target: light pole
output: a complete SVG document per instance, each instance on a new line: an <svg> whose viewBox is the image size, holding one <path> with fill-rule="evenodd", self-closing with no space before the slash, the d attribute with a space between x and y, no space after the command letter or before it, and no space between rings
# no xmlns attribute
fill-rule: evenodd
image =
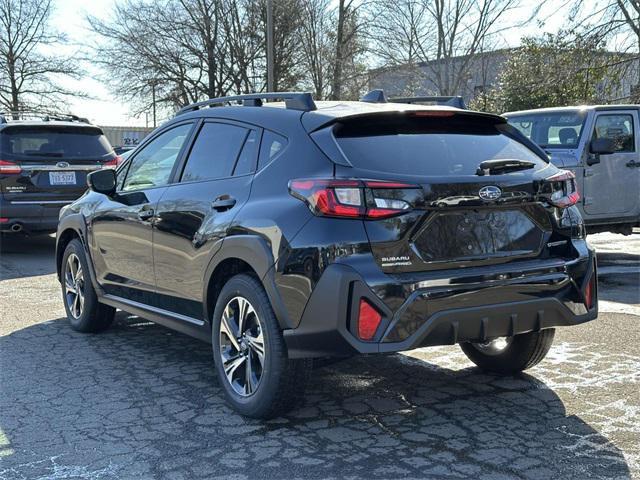
<svg viewBox="0 0 640 480"><path fill-rule="evenodd" d="M266 29L267 29L266 35L267 45L267 91L272 92L274 89L274 66L273 23L273 0L268 0L266 5L267 9Z"/></svg>
<svg viewBox="0 0 640 480"><path fill-rule="evenodd" d="M152 100L153 120L153 127L155 130L156 126L156 84L155 80L152 84Z"/></svg>

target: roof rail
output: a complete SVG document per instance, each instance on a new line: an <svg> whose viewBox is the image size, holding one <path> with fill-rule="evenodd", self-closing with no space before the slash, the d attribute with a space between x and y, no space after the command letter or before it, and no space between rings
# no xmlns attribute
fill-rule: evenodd
<svg viewBox="0 0 640 480"><path fill-rule="evenodd" d="M443 105L456 107L462 109L467 109L466 105L462 96L417 96L415 97L394 97L389 99L390 102L397 103L417 104L438 105Z"/></svg>
<svg viewBox="0 0 640 480"><path fill-rule="evenodd" d="M383 90L381 89L376 89L370 91L359 99L361 102L374 103L387 103L387 100Z"/></svg>
<svg viewBox="0 0 640 480"><path fill-rule="evenodd" d="M210 99L185 106L176 113L176 116L205 107L211 107L217 105L222 105L235 102L242 102L242 106L262 106L262 100L275 99L284 100L287 109L305 111L312 111L317 109L311 93L305 92L268 92L266 93L257 93L229 96Z"/></svg>
<svg viewBox="0 0 640 480"><path fill-rule="evenodd" d="M49 121L66 121L86 123L89 124L90 122L87 118L76 116L78 115L68 114L54 113L43 111L29 111L28 110L15 112L15 111L0 112L0 123L7 123L11 120L16 121L34 120Z"/></svg>
<svg viewBox="0 0 640 480"><path fill-rule="evenodd" d="M90 123L88 119L84 117L80 117L72 114L48 114L41 119L44 121L68 121L86 123Z"/></svg>

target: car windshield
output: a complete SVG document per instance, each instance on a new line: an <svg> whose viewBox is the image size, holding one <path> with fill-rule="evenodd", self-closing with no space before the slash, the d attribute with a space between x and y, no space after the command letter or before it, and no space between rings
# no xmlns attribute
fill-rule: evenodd
<svg viewBox="0 0 640 480"><path fill-rule="evenodd" d="M45 157L71 159L101 159L112 156L112 149L108 141L99 129L83 127L53 127L22 126L5 128L0 136L0 153L10 158L23 157Z"/></svg>
<svg viewBox="0 0 640 480"><path fill-rule="evenodd" d="M522 133L541 147L547 149L573 149L578 147L587 114L585 110L569 110L565 111L532 113L520 115L508 115L508 122Z"/></svg>

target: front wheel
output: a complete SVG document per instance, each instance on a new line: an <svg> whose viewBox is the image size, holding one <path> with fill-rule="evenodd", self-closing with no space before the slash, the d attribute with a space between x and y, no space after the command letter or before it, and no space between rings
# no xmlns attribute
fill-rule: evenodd
<svg viewBox="0 0 640 480"><path fill-rule="evenodd" d="M461 343L460 346L462 350L471 361L483 370L506 374L511 374L523 371L534 366L544 359L551 347L555 333L555 329L547 329L537 332L533 332L507 337L502 337L483 343Z"/></svg>
<svg viewBox="0 0 640 480"><path fill-rule="evenodd" d="M97 332L107 329L114 320L115 308L99 303L97 296L90 279L87 261L83 246L79 240L74 239L67 246L64 252L62 262L61 282L64 304L67 316L73 329L80 332Z"/></svg>
<svg viewBox="0 0 640 480"><path fill-rule="evenodd" d="M275 417L291 409L303 397L305 385L312 365L310 360L289 360L283 337L267 296L260 282L250 275L240 274L229 280L218 297L212 321L212 340L214 360L218 378L227 400L234 409L245 416L264 419Z"/></svg>

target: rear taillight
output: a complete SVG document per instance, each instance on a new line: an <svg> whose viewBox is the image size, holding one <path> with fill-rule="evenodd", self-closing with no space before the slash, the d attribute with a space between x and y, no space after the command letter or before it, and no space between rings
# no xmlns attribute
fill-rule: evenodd
<svg viewBox="0 0 640 480"><path fill-rule="evenodd" d="M349 179L298 179L289 181L289 190L292 195L304 201L315 215L344 218L378 219L391 217L407 212L411 207L409 203L392 195L385 194L385 192L401 189L416 189L420 186L396 182L374 181L368 181Z"/></svg>
<svg viewBox="0 0 640 480"><path fill-rule="evenodd" d="M574 173L567 170L561 170L552 176L545 179L545 183L551 185L551 194L548 202L557 207L564 208L574 205L579 201L580 197L578 191Z"/></svg>
<svg viewBox="0 0 640 480"><path fill-rule="evenodd" d="M103 168L116 168L121 164L123 160L120 156L116 156L111 160L108 161L103 164Z"/></svg>
<svg viewBox="0 0 640 480"><path fill-rule="evenodd" d="M7 175L14 175L19 174L23 171L20 166L13 162L4 160L0 160L0 174Z"/></svg>
<svg viewBox="0 0 640 480"><path fill-rule="evenodd" d="M373 339L380 324L382 319L381 314L365 299L360 299L359 305L358 324L358 337L363 340L368 341Z"/></svg>

